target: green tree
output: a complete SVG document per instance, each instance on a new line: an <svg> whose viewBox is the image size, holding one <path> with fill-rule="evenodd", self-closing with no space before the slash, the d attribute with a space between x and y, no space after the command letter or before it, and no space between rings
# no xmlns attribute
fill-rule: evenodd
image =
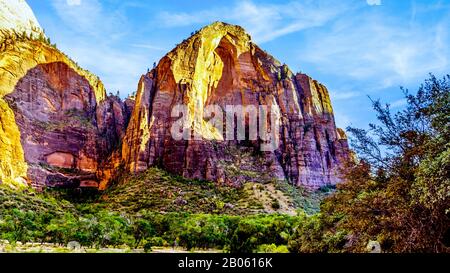
<svg viewBox="0 0 450 273"><path fill-rule="evenodd" d="M263 226L252 219L246 219L241 221L240 221L231 238L229 247L231 253L251 253L257 250L258 246L261 244L260 239L262 235Z"/></svg>
<svg viewBox="0 0 450 273"><path fill-rule="evenodd" d="M369 129L347 128L352 136L352 146L358 154L360 161L349 165L346 169L346 182L337 186L337 193L325 200L321 207L320 228L314 238L305 238L301 233L291 239L291 251L309 251L304 246L310 241L318 241L317 245L323 244L324 251L344 251L363 252L369 240L379 240L384 251L393 252L438 252L449 251L448 238L449 234L450 150L450 75L440 80L431 75L414 95L403 89L407 103L405 109L393 115L389 105L383 105L378 101L373 101L373 107L377 114L378 124L369 124Z"/></svg>
<svg viewBox="0 0 450 273"><path fill-rule="evenodd" d="M139 219L139 218L134 221L134 222L132 227L135 240L135 247L137 248L143 239L148 238L155 235L155 231L153 227L150 222L144 219Z"/></svg>

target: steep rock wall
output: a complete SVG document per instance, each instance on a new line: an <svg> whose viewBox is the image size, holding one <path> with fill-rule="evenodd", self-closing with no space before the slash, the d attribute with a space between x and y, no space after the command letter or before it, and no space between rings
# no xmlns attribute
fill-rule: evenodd
<svg viewBox="0 0 450 273"><path fill-rule="evenodd" d="M41 64L30 70L19 81L12 92L3 98L13 110L17 126L20 132L20 145L24 152L24 159L27 169L26 179L34 188L53 187L98 187L103 163L117 147L124 132L127 120L123 115L124 111L122 102L114 98L108 98L97 104L95 93L89 81L63 62L55 63Z"/></svg>
<svg viewBox="0 0 450 273"><path fill-rule="evenodd" d="M155 69L140 79L135 108L123 144L122 157L128 169L134 172L142 171L151 166L158 165L170 171L187 177L212 180L222 183L236 185L250 180L285 179L296 185L304 185L315 188L340 182L339 169L349 155L347 142L344 134L336 128L331 104L327 88L304 74L293 75L290 70L251 42L250 36L240 27L218 22L204 28L178 46L163 58ZM277 106L280 110L280 130L277 136L281 144L275 151L258 153L262 145L261 141L226 141L226 132L222 132L202 118L198 119L208 105L217 105L223 110L228 105L260 105ZM193 135L198 134L202 136L202 140L174 140L171 134L171 128L178 118L171 117L171 111L175 105L184 105L188 106L187 123Z"/></svg>

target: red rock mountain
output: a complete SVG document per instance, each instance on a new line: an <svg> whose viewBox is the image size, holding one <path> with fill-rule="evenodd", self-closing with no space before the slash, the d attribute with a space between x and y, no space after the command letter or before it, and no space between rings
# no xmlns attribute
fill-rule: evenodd
<svg viewBox="0 0 450 273"><path fill-rule="evenodd" d="M17 125L21 133L21 142L28 167L28 179L36 189L46 186L75 187L98 187L100 179L99 172L114 150L124 134L127 121L125 105L117 97L109 97L97 103L94 91L87 80L65 64L61 62L46 64L41 64L30 70L24 77L20 79L12 93L7 95L4 99L14 111Z"/></svg>
<svg viewBox="0 0 450 273"><path fill-rule="evenodd" d="M151 166L161 166L169 171L186 177L210 180L232 185L240 184L250 180L263 181L277 179L287 180L296 185L315 187L339 183L339 169L344 161L349 158L348 144L344 131L336 127L329 95L326 87L304 74L293 74L290 70L251 42L251 38L241 27L218 22L204 28L180 44L160 61L156 68L141 78L136 97L136 104L123 142L122 157L128 170L134 172L142 171ZM225 134L218 134L201 121L196 123L194 117L190 119L192 131L213 140L174 140L171 134L171 127L178 118L171 118L171 112L174 106L180 104L187 105L190 111L188 115L204 109L209 105L217 105L224 109L228 105L270 105L279 107L281 124L279 132L280 147L272 152L260 152L262 143L258 141L223 141Z"/></svg>
<svg viewBox="0 0 450 273"><path fill-rule="evenodd" d="M215 181L219 184L237 186L249 181L285 180L296 185L303 185L315 188L338 183L340 168L350 155L345 133L336 127L328 91L323 85L303 74L295 74L252 42L250 36L240 27L218 22L203 28L166 55L153 70L141 77L135 99L124 102L114 96L107 96L102 83L97 77L81 68L49 43L36 22L25 18L20 34L8 24L0 23L0 38L0 138L0 182L15 185L29 184L36 188L51 187L93 187L106 188L121 166L131 172L141 172L154 165L186 177ZM271 132L279 139L279 145L274 151L261 149L265 142L260 140L227 140L226 135L204 119L197 119L197 113L201 113L212 104L223 110L229 105L255 106L266 105L279 109L276 117L280 124L279 130ZM175 105L185 105L188 110L185 116L189 130L202 138L189 140L175 140L170 130L180 117L170 115ZM245 121L245 127L249 126L249 116ZM14 15L8 14L0 18L9 18Z"/></svg>

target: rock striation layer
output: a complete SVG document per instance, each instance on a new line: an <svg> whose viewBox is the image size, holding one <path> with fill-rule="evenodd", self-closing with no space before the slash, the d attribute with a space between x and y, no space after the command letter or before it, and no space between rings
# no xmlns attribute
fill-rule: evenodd
<svg viewBox="0 0 450 273"><path fill-rule="evenodd" d="M122 157L129 171L139 172L155 165L163 167L169 171L186 177L211 180L232 185L240 184L253 179L258 181L276 179L287 180L296 185L303 185L315 188L327 185L333 185L339 182L339 169L349 157L348 145L344 131L336 128L334 117L329 94L325 86L303 74L294 75L287 66L280 63L253 43L249 35L239 26L217 22L202 29L176 47L161 60L156 68L141 78L136 97L136 104L123 142ZM218 105L223 111L227 105L257 106L261 105L276 106L280 109L280 129L277 135L281 144L275 151L261 152L261 141L227 141L225 133L212 126L205 120L196 118L209 105ZM202 135L202 139L176 140L172 137L171 131L172 125L179 119L171 116L172 108L177 105L186 105L188 110L186 119L192 134Z"/></svg>
<svg viewBox="0 0 450 273"><path fill-rule="evenodd" d="M42 64L28 71L26 75L19 80L13 92L3 98L14 111L16 121L21 137L20 142L24 152L25 161L28 167L27 178L34 188L53 187L98 187L101 180L99 173L103 168L104 163L117 146L124 134L127 119L124 115L124 104L116 98L110 97L97 103L94 90L87 79L77 73L66 64L62 62Z"/></svg>
<svg viewBox="0 0 450 273"><path fill-rule="evenodd" d="M212 24L196 32L166 55L153 70L142 76L139 82L136 96L123 102L118 97L106 95L106 90L98 77L81 68L49 42L27 4L22 0L5 0L0 2L0 182L16 186L31 185L35 188L56 187L76 188L85 187L108 188L108 182L124 169L131 172L141 172L155 165L185 177L213 181L224 185L239 186L247 182L269 182L275 180L285 180L293 184L315 188L339 183L340 168L350 155L344 130L336 128L330 97L326 87L304 74L293 74L290 70L252 42L250 37L241 27L218 22ZM274 117L264 124L258 122L258 131L266 127L277 144L274 150L267 150L267 139L230 139L240 126L248 131L253 117L244 115L241 124L237 113L229 119L215 115L203 116L212 107L224 114L230 105L257 109L261 106L268 106ZM187 139L173 137L174 127L181 118L185 121L181 130L192 137ZM177 106L185 106L186 112L172 114ZM210 123L213 118L221 121L223 125Z"/></svg>
<svg viewBox="0 0 450 273"><path fill-rule="evenodd" d="M0 115L0 183L6 183L14 186L31 185L37 188L48 186L60 186L71 187L84 186L97 187L100 182L108 178L102 166L104 161L110 163L108 158L117 147L125 132L128 120L123 102L114 97L107 97L105 89L98 77L81 68L55 47L49 44L25 1L17 0L10 0L1 2L0 19Z"/></svg>
<svg viewBox="0 0 450 273"><path fill-rule="evenodd" d="M0 30L7 30L5 31L13 30L18 33L22 34L24 33L29 36L33 35L38 38L43 32L33 12L26 2L25 0L2 0L0 3Z"/></svg>

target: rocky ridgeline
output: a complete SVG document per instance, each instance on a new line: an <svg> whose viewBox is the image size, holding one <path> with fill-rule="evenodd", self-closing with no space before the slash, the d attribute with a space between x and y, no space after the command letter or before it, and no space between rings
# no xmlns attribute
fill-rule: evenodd
<svg viewBox="0 0 450 273"><path fill-rule="evenodd" d="M339 182L340 167L349 157L348 145L344 131L336 128L331 102L326 87L304 74L294 75L286 65L282 65L252 42L250 36L240 27L217 22L200 30L169 53L161 60L155 69L141 78L136 98L136 104L123 142L122 157L128 171L139 172L155 165L161 166L171 172L191 178L206 179L229 185L238 185L250 179L249 173L255 173L254 180L264 181L268 179L286 180L296 185L304 185L316 188L326 185L332 185ZM201 111L208 105L217 105L224 109L228 105L263 105L276 106L281 110L280 145L275 151L259 153L261 146L261 141L223 141L222 135L218 136L204 124L195 124L194 118L191 119L194 132L213 140L174 140L170 132L172 126L177 119L171 117L172 107L179 104L183 104ZM254 156L250 156L241 162L236 161L240 153L250 149L254 152ZM235 172L229 170L234 164L239 171Z"/></svg>
<svg viewBox="0 0 450 273"><path fill-rule="evenodd" d="M315 188L338 183L340 169L350 155L344 131L336 128L330 99L326 87L304 74L293 74L286 65L280 63L252 42L250 37L241 27L218 22L208 26L193 34L165 56L154 69L141 77L135 97L124 102L117 97L106 95L106 91L98 77L81 68L50 43L43 33L38 31L34 16L17 21L13 29L1 19L12 17L0 15L0 30L3 36L0 57L0 152L0 181L13 185L31 185L36 188L51 187L97 187L104 190L119 171L141 172L153 166L159 166L173 173L187 177L215 181L219 184L239 186L248 181L259 182L285 180L293 184ZM257 106L262 105L275 106L280 109L280 129L277 137L281 142L274 151L261 151L261 141L229 141L204 121L197 124L191 112L187 117L195 133L203 137L199 140L175 140L171 134L171 128L178 118L171 117L172 108L178 104L186 105L194 111L202 111L209 105L218 105L221 109L228 105ZM25 1L11 0L7 3L19 2L21 6Z"/></svg>

